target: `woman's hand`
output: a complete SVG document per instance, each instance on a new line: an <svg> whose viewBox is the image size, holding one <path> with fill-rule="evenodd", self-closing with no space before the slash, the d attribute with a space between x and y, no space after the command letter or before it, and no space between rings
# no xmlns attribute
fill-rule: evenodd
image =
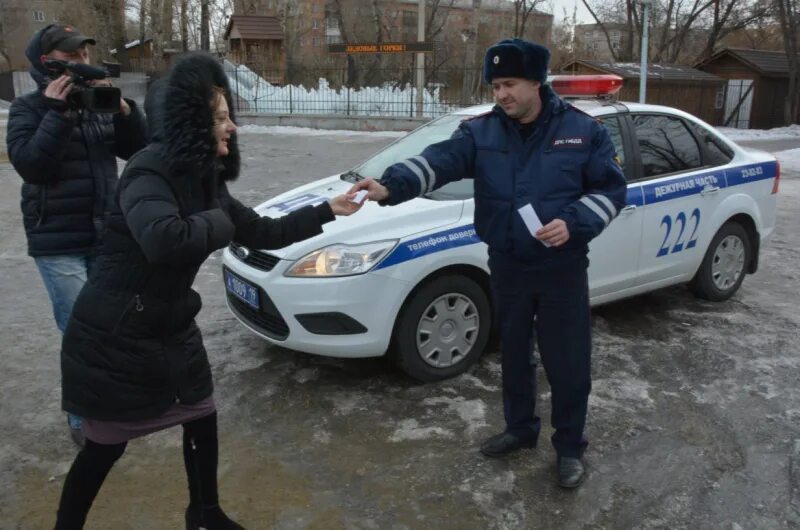
<svg viewBox="0 0 800 530"><path fill-rule="evenodd" d="M348 216L357 211L361 208L363 203L359 204L350 201L347 195L342 194L329 200L329 203L334 214L338 216Z"/></svg>

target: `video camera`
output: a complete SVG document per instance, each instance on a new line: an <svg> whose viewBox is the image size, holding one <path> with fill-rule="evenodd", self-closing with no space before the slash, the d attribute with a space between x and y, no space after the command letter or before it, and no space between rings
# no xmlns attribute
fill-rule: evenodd
<svg viewBox="0 0 800 530"><path fill-rule="evenodd" d="M66 72L71 74L73 87L67 99L69 107L73 109L85 108L96 113L117 113L120 109L121 92L119 88L108 86L90 86L89 81L104 79L108 77L120 77L120 64L103 62L101 68L85 64L53 59L44 61L44 65L51 74L51 79L55 79Z"/></svg>

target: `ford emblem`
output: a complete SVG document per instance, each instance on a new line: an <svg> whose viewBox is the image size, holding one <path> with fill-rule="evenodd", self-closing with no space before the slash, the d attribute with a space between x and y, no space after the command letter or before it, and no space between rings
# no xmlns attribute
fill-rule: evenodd
<svg viewBox="0 0 800 530"><path fill-rule="evenodd" d="M238 257L242 260L246 260L249 256L250 255L250 251L247 247L241 246L240 246L235 249L235 253L237 257Z"/></svg>

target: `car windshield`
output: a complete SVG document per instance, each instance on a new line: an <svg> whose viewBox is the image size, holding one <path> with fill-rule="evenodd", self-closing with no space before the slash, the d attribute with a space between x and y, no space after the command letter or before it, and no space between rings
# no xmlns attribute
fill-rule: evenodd
<svg viewBox="0 0 800 530"><path fill-rule="evenodd" d="M387 168L393 164L421 153L428 145L448 139L458 127L459 123L469 116L454 114L450 114L434 120L397 141L365 162L354 170L360 175L367 178L379 179ZM425 196L431 199L438 200L461 200L473 197L473 179L464 179L449 184Z"/></svg>

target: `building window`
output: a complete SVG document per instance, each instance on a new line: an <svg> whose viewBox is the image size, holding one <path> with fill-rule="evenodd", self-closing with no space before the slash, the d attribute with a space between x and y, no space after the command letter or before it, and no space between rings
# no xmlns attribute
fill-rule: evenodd
<svg viewBox="0 0 800 530"><path fill-rule="evenodd" d="M326 19L326 23L327 29L332 30L338 30L340 26L338 17L333 16L331 16Z"/></svg>
<svg viewBox="0 0 800 530"><path fill-rule="evenodd" d="M327 43L330 44L338 44L342 43L342 40L340 35L331 35L327 36Z"/></svg>
<svg viewBox="0 0 800 530"><path fill-rule="evenodd" d="M45 20L45 13L42 11L34 11L33 13L33 17L34 21L39 22L44 22Z"/></svg>
<svg viewBox="0 0 800 530"><path fill-rule="evenodd" d="M313 36L315 37L312 37L312 45L313 47L317 47L321 44L320 40L317 36Z"/></svg>
<svg viewBox="0 0 800 530"><path fill-rule="evenodd" d="M312 22L312 29L317 30L315 29L319 29L319 20L317 19L313 19Z"/></svg>

